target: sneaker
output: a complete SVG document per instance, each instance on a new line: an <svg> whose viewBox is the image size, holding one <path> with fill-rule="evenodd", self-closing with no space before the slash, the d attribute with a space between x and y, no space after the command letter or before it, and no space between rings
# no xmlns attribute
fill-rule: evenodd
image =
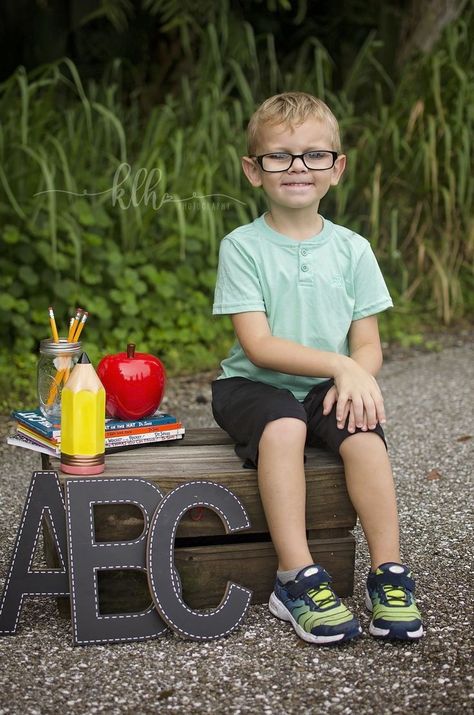
<svg viewBox="0 0 474 715"><path fill-rule="evenodd" d="M274 590L270 597L269 608L272 614L283 620L290 622L300 638L311 643L322 644L337 644L359 636L362 631L358 621L342 603L330 586L331 578L327 572L320 566L312 565L301 570L293 581L283 584L277 578Z"/></svg>
<svg viewBox="0 0 474 715"><path fill-rule="evenodd" d="M423 631L421 616L414 599L415 582L411 577L408 567L395 563L388 562L379 566L374 574L370 571L367 579L366 600L367 607L373 614L369 629L370 633L376 637L388 639L415 640L422 637Z"/></svg>

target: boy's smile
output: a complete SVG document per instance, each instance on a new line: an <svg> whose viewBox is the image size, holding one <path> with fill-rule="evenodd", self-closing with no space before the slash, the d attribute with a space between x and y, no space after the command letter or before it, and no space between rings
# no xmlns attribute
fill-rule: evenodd
<svg viewBox="0 0 474 715"><path fill-rule="evenodd" d="M243 169L252 186L263 188L268 200L273 223L277 223L276 217L289 218L293 221L303 221L306 215L314 221L320 202L331 186L337 184L345 168L345 155L339 154L332 168L322 170L308 169L300 156L294 159L288 170L275 172L264 171L255 157L243 157L242 163ZM273 153L288 153L294 155L299 155L312 151L335 151L330 129L325 123L317 119L309 119L294 128L282 124L276 125L264 125L260 130L256 152L257 156Z"/></svg>

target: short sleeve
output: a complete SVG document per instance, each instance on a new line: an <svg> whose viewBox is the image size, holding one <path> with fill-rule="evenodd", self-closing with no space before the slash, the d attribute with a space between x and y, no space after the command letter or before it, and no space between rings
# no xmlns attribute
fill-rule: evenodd
<svg viewBox="0 0 474 715"><path fill-rule="evenodd" d="M265 311L265 303L256 267L252 257L247 254L244 248L228 238L224 238L220 245L219 260L213 307L213 314L233 314L241 312L260 311Z"/></svg>
<svg viewBox="0 0 474 715"><path fill-rule="evenodd" d="M361 319L380 312L388 308L394 306L376 258L371 247L368 243L360 257L355 270L354 281L355 301L353 313L353 320Z"/></svg>

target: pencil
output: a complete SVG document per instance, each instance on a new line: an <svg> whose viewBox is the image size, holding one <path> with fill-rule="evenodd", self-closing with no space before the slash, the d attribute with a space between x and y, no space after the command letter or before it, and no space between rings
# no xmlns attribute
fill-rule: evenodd
<svg viewBox="0 0 474 715"><path fill-rule="evenodd" d="M72 342L77 342L79 339L85 324L89 315L87 311L84 311L83 315L72 340L74 341Z"/></svg>
<svg viewBox="0 0 474 715"><path fill-rule="evenodd" d="M52 336L55 343L59 342L59 337L56 324L54 313L52 306L50 306L48 310L49 310L49 316L51 328Z"/></svg>
<svg viewBox="0 0 474 715"><path fill-rule="evenodd" d="M84 311L81 320L78 325L75 333L72 339L72 342L77 342L79 339L85 324L89 315L87 311ZM61 379L63 379L65 385L70 375L70 366L64 370L64 375L61 375Z"/></svg>
<svg viewBox="0 0 474 715"><path fill-rule="evenodd" d="M73 337L75 333L80 319L83 313L84 312L82 308L77 308L76 310L76 314L72 323L70 326L68 335L67 339L69 343L73 341Z"/></svg>
<svg viewBox="0 0 474 715"><path fill-rule="evenodd" d="M62 377L62 371L57 371L50 388L49 394L47 400L47 405L51 405L54 401L55 397L57 393L58 386L60 385ZM54 343L59 343L59 337L57 329L53 307L49 306L49 315L51 330Z"/></svg>

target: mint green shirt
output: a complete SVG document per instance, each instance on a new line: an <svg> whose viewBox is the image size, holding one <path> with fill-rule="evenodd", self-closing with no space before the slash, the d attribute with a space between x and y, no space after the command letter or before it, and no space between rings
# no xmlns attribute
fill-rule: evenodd
<svg viewBox="0 0 474 715"><path fill-rule="evenodd" d="M276 231L261 216L253 222L242 226L228 234L221 242L213 311L215 315L257 311L265 312L272 335L325 351L349 355L348 334L352 321L378 313L393 305L390 295L369 242L357 234L324 218L322 231L306 240L298 241ZM247 357L237 339L227 358L221 363L222 373L218 378L243 377L290 390L298 400L303 400L314 385L329 378L293 375L255 366Z"/></svg>

